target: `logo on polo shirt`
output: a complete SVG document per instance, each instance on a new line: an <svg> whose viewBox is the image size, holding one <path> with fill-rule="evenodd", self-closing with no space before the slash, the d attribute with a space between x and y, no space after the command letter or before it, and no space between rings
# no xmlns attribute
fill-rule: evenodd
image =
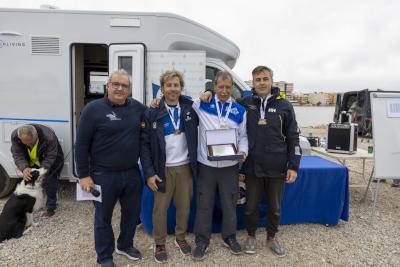
<svg viewBox="0 0 400 267"><path fill-rule="evenodd" d="M113 112L111 113L106 115L106 118L107 116L110 120L111 121L115 121L120 120L122 119L118 117L116 113L115 115L115 112Z"/></svg>

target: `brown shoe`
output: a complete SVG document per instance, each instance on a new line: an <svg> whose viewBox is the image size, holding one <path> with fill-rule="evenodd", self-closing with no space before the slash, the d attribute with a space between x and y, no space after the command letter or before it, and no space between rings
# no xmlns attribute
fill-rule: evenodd
<svg viewBox="0 0 400 267"><path fill-rule="evenodd" d="M155 245L154 256L155 261L162 264L167 263L168 259L167 253L165 245Z"/></svg>
<svg viewBox="0 0 400 267"><path fill-rule="evenodd" d="M55 211L53 210L45 210L47 211L43 212L42 216L45 217L49 218L50 217L54 216L55 215Z"/></svg>
<svg viewBox="0 0 400 267"><path fill-rule="evenodd" d="M190 245L189 245L185 239L181 240L179 240L175 239L175 244L179 249L181 253L183 256L190 255L192 250Z"/></svg>
<svg viewBox="0 0 400 267"><path fill-rule="evenodd" d="M276 238L276 237L272 238L267 238L266 244L276 256L281 257L287 256L286 255L284 250L278 242Z"/></svg>

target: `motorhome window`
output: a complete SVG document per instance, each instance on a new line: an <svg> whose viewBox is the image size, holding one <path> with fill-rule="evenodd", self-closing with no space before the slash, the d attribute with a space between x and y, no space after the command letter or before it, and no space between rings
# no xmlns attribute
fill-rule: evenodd
<svg viewBox="0 0 400 267"><path fill-rule="evenodd" d="M209 67L207 65L206 70L206 76L205 85L206 89L211 90L213 89L215 77L216 74L219 70L215 68Z"/></svg>
<svg viewBox="0 0 400 267"><path fill-rule="evenodd" d="M132 77L132 66L133 58L130 56L119 56L118 59L118 69L123 69L129 73Z"/></svg>
<svg viewBox="0 0 400 267"><path fill-rule="evenodd" d="M232 93L232 97L236 99L239 98L243 97L242 96L242 92L239 88L236 83L234 83Z"/></svg>

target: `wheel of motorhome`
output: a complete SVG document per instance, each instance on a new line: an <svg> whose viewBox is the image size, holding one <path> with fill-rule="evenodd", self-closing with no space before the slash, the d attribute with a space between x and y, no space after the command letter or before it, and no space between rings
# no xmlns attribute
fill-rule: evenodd
<svg viewBox="0 0 400 267"><path fill-rule="evenodd" d="M0 168L0 198L6 197L7 196L14 190L16 185L18 181L18 179L14 178L10 178L1 165Z"/></svg>

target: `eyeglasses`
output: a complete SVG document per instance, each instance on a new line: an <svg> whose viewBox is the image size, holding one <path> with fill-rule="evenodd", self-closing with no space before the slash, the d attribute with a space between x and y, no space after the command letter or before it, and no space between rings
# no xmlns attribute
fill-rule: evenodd
<svg viewBox="0 0 400 267"><path fill-rule="evenodd" d="M125 90L128 90L129 89L129 85L127 84L125 84L117 82L111 82L111 85L113 89L117 89L121 88Z"/></svg>

